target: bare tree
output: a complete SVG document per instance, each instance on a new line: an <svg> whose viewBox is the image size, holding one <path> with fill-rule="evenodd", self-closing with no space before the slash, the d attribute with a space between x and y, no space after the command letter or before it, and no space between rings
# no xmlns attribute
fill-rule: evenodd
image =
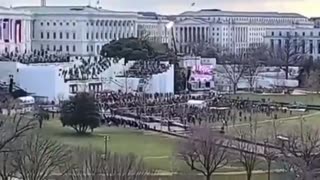
<svg viewBox="0 0 320 180"><path fill-rule="evenodd" d="M13 161L13 165L19 175L25 180L45 180L59 170L59 166L60 166L67 161L69 161L71 152L67 150L65 146L58 143L58 142L45 138L39 133L30 134L20 141L22 145L21 144L22 151L17 151L14 155Z"/></svg>
<svg viewBox="0 0 320 180"><path fill-rule="evenodd" d="M0 115L0 152L3 151L9 151L5 149L8 147L6 146L8 146L19 138L23 136L35 127L35 124L32 118L16 114L17 115L6 117Z"/></svg>
<svg viewBox="0 0 320 180"><path fill-rule="evenodd" d="M308 52L305 40L301 40L301 39L298 35L294 36L290 34L288 34L284 39L284 44L283 42L280 46L279 43L276 48L273 41L275 40L272 40L269 51L269 56L271 63L272 64L280 67L285 73L286 80L287 78L288 80L290 71L289 67L292 66L298 66L302 65L302 64L307 57L307 52Z"/></svg>
<svg viewBox="0 0 320 180"><path fill-rule="evenodd" d="M243 143L242 141L238 143L238 149L240 149L238 157L239 158L239 162L241 163L245 170L247 175L247 180L251 180L252 176L252 173L256 166L257 162L257 145L255 145L244 142Z"/></svg>
<svg viewBox="0 0 320 180"><path fill-rule="evenodd" d="M300 132L296 131L288 134L288 140L283 147L282 155L285 161L292 166L295 173L299 178L297 179L306 180L311 180L315 179L319 177L320 163L319 165L320 156L319 151L320 153L320 134L318 130L311 128L305 129L301 123Z"/></svg>
<svg viewBox="0 0 320 180"><path fill-rule="evenodd" d="M267 168L268 180L271 180L271 166L273 161L276 161L279 155L276 151L272 150L271 148L267 146L267 142L268 144L269 142L268 138L266 141L265 139L264 153L264 157L267 164Z"/></svg>
<svg viewBox="0 0 320 180"><path fill-rule="evenodd" d="M247 64L246 63L247 59L245 51L245 49L238 54L225 54L220 57L219 60L222 65L224 72L221 72L224 74L224 78L226 78L232 86L233 93L236 94L238 88L238 84L240 80L244 75L248 68Z"/></svg>
<svg viewBox="0 0 320 180"><path fill-rule="evenodd" d="M63 169L70 169L69 173L64 177L71 180L100 180L104 179L113 180L142 180L146 179L150 176L155 173L155 171L147 168L142 160L136 156L132 154L126 155L122 155L108 152L105 157L103 157L104 153L94 150L91 148L78 148L74 153L72 161L68 162Z"/></svg>
<svg viewBox="0 0 320 180"><path fill-rule="evenodd" d="M193 170L203 174L207 180L209 180L214 172L218 169L223 167L228 164L227 155L227 151L226 147L228 143L221 138L217 137L216 133L212 132L211 128L207 127L199 127L193 129L191 134L187 140L182 141L179 147L178 156L182 158L187 165Z"/></svg>
<svg viewBox="0 0 320 180"><path fill-rule="evenodd" d="M307 79L308 88L309 86L311 89L316 91L318 95L320 91L320 70L318 69L314 69L316 70L311 71L310 75Z"/></svg>
<svg viewBox="0 0 320 180"><path fill-rule="evenodd" d="M244 75L244 78L247 79L250 87L250 91L252 91L254 88L254 84L256 83L259 72L260 74L261 68L261 67L267 63L267 53L268 51L267 46L263 45L259 45L261 46L253 46L246 50L246 60L247 68Z"/></svg>
<svg viewBox="0 0 320 180"><path fill-rule="evenodd" d="M15 176L16 172L16 169L13 167L11 162L13 158L13 153L14 149L8 148L8 151L4 151L0 152L0 179L4 180L8 180Z"/></svg>

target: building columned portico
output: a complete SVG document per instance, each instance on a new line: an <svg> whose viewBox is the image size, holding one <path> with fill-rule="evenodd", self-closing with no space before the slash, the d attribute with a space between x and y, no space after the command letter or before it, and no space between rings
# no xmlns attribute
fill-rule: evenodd
<svg viewBox="0 0 320 180"><path fill-rule="evenodd" d="M31 19L32 21L31 13L26 12L22 11L19 11L8 8L0 7L0 51L7 52L18 51L22 52L31 50Z"/></svg>

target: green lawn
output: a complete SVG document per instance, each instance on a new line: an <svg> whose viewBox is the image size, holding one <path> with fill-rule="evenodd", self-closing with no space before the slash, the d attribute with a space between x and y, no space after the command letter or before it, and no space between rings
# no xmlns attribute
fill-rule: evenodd
<svg viewBox="0 0 320 180"><path fill-rule="evenodd" d="M314 112L314 111L309 114L307 114L301 117L301 116L292 117L284 118L273 121L274 120L269 120L261 121L257 123L257 138L261 140L263 140L267 137L271 137L274 133L274 127L273 123L275 123L277 134L284 134L291 133L295 131L299 131L300 125L302 121L304 127L312 127L318 129L320 129L320 112L318 111ZM231 134L232 135L238 135L238 132L242 131L244 132L248 132L250 131L249 124L247 123L245 124L233 126L230 126L227 133Z"/></svg>
<svg viewBox="0 0 320 180"><path fill-rule="evenodd" d="M72 129L65 127L63 128L58 120L51 120L46 122L44 128L41 130L43 134L48 136L61 142L68 145L77 146L91 146L100 150L104 150L104 136L106 135L110 137L110 139L108 142L108 150L114 152L122 153L124 154L133 153L141 157L146 158L146 162L153 167L159 169L164 170L168 170L168 167L171 167L171 160L175 147L175 140L171 138L157 134L132 129L128 129L111 127L105 127L96 129L92 135L84 136L80 136L76 135Z"/></svg>
<svg viewBox="0 0 320 180"><path fill-rule="evenodd" d="M249 98L251 100L259 100L264 99L268 100L269 99L272 101L279 102L294 103L294 102L307 104L312 105L320 105L320 95L315 94L299 95L265 95L259 94L245 93L247 94L242 94L230 95L233 97L239 97L245 99Z"/></svg>
<svg viewBox="0 0 320 180"><path fill-rule="evenodd" d="M108 150L115 152L126 154L131 152L139 156L143 157L148 166L158 169L161 172L179 172L185 174L193 174L187 166L182 161L177 159L174 155L176 140L177 139L154 133L141 131L132 129L128 129L111 127L98 128L92 135L86 136L78 136L72 129L61 126L60 121L56 120L51 120L46 122L44 128L40 130L44 135L57 140L65 144L73 146L82 146L86 147L90 146L102 150L104 149L104 140L103 136L107 135L111 137L108 143ZM245 174L239 175L228 175L225 176L219 175L214 179L223 180L232 180L245 179ZM233 167L226 167L217 171L218 172L229 172L244 171L238 164L233 162ZM255 179L264 179L265 175L261 174L257 174ZM262 170L264 165L258 165L257 168ZM169 179L181 179L179 178L167 177ZM186 179L184 175L182 179ZM160 179L168 179L163 177ZM277 175L273 176L277 178ZM192 179L198 179L197 177Z"/></svg>

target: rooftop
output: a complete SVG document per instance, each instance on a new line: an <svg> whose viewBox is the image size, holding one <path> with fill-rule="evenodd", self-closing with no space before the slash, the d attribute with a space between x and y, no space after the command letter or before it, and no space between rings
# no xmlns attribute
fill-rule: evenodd
<svg viewBox="0 0 320 180"><path fill-rule="evenodd" d="M0 12L1 14L5 14L20 15L22 14L27 15L32 15L26 11L13 9L14 8L9 8L0 6Z"/></svg>
<svg viewBox="0 0 320 180"><path fill-rule="evenodd" d="M137 15L137 13L128 11L116 11L108 10L100 8L97 8L89 6L20 6L12 8L18 10L23 10L31 12L35 14L114 14L133 15Z"/></svg>
<svg viewBox="0 0 320 180"><path fill-rule="evenodd" d="M179 15L184 16L226 16L253 16L272 17L289 17L306 18L306 17L300 14L296 13L288 13L270 12L254 12L236 11L223 11L219 9L203 9L199 11L190 11L184 12Z"/></svg>

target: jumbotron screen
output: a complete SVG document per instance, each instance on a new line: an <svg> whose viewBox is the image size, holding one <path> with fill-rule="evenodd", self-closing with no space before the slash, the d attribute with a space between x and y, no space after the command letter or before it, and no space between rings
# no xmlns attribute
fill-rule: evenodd
<svg viewBox="0 0 320 180"><path fill-rule="evenodd" d="M192 67L191 70L189 81L207 82L212 80L213 79L214 71L213 73L214 66L212 65L197 65Z"/></svg>

